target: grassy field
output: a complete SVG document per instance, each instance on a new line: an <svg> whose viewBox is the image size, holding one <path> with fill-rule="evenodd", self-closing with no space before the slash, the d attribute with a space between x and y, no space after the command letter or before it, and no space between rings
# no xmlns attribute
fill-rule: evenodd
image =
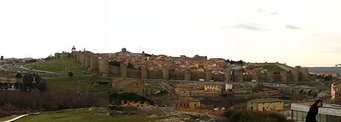
<svg viewBox="0 0 341 122"><path fill-rule="evenodd" d="M65 70L68 72L70 71L76 74L82 73L84 75L77 75L73 77L50 77L43 80L47 82L48 91L52 92L67 91L75 92L79 91L80 93L91 92L101 92L106 93L111 90L111 84L105 85L92 85L91 83L94 81L101 81L105 80L108 81L108 79L104 79L97 77L93 77L86 75L89 71L82 67L82 66L76 59L70 58L67 58L63 59L52 59L45 61L37 62L25 65L25 67L29 67L29 68L47 71L54 72L64 72Z"/></svg>
<svg viewBox="0 0 341 122"><path fill-rule="evenodd" d="M85 113L77 112L73 110L62 110L64 111L50 112L43 113L40 115L28 116L18 120L18 121L15 122L143 122L156 121L156 118L148 118L142 115L126 115L114 117L112 117L105 115L101 115L94 113Z"/></svg>
<svg viewBox="0 0 341 122"><path fill-rule="evenodd" d="M25 65L25 67L29 67L29 68L41 70L53 72L65 72L63 71L70 72L68 71L75 72L82 72L86 71L76 59L70 58L67 58L63 59L52 59L45 61L38 62L32 63Z"/></svg>
<svg viewBox="0 0 341 122"><path fill-rule="evenodd" d="M78 77L58 77L45 79L46 83L47 83L48 91L53 92L58 92L67 90L68 91L72 91L77 92L79 87L79 91L82 93L89 92L101 92L106 93L110 91L111 89L111 84L105 85L91 85L92 80L93 81L97 81L106 80L108 79L94 78L96 77L86 76L80 76Z"/></svg>
<svg viewBox="0 0 341 122"><path fill-rule="evenodd" d="M15 66L2 66L2 68L0 68L0 72L5 73L13 73L26 71L28 70Z"/></svg>

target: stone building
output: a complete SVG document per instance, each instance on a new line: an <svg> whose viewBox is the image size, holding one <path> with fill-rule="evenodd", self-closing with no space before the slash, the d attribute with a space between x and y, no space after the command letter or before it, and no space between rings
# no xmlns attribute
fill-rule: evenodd
<svg viewBox="0 0 341 122"><path fill-rule="evenodd" d="M200 100L195 98L189 97L183 97L178 100L175 100L171 102L171 106L173 107L180 108L188 108L193 109L200 108L201 104L200 105Z"/></svg>
<svg viewBox="0 0 341 122"><path fill-rule="evenodd" d="M249 100L247 103L247 110L250 111L279 111L284 110L284 105L282 100L270 98L265 98L263 99L259 99Z"/></svg>
<svg viewBox="0 0 341 122"><path fill-rule="evenodd" d="M207 84L209 85L204 85L204 89L205 91L208 90L217 91L221 91L221 89L222 89L220 85L211 85Z"/></svg>

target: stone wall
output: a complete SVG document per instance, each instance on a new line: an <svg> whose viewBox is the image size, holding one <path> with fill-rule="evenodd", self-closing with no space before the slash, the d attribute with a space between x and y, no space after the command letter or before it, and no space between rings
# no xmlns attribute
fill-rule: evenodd
<svg viewBox="0 0 341 122"><path fill-rule="evenodd" d="M231 82L231 70L229 69L225 69L224 72L225 82Z"/></svg>
<svg viewBox="0 0 341 122"><path fill-rule="evenodd" d="M217 74L212 74L212 80L217 81L225 82L223 81L225 81L225 77L224 74L219 73Z"/></svg>
<svg viewBox="0 0 341 122"><path fill-rule="evenodd" d="M233 81L237 82L248 81L258 81L281 82L290 82L288 81L294 82L301 81L308 78L308 73L307 69L302 68L298 67L290 71L286 71L276 72L270 71L263 73L259 71L255 71L244 75L242 70L236 70L232 71L231 69L226 69L221 73L212 73L212 70L208 69L202 70L191 70L189 69L185 71L176 71L172 68L166 67L160 70L148 70L143 66L137 69L128 68L128 65L118 62L114 65L109 64L109 59L105 56L85 51L87 52L72 52L71 56L76 59L85 67L91 70L98 69L99 73L104 74L108 76L118 76L130 78L155 79L162 79L166 80L170 79L175 80L190 80L199 81L199 79L203 79L206 81L211 81L211 80L224 82L229 82ZM60 57L61 53L56 53L55 55Z"/></svg>
<svg viewBox="0 0 341 122"><path fill-rule="evenodd" d="M211 81L212 79L212 71L209 69L205 69L205 76L206 74L205 79L207 81Z"/></svg>
<svg viewBox="0 0 341 122"><path fill-rule="evenodd" d="M89 65L90 70L93 70L98 68L98 56L96 55L92 55L90 59L90 67Z"/></svg>
<svg viewBox="0 0 341 122"><path fill-rule="evenodd" d="M163 72L160 70L148 70L148 78L151 79L163 79L162 76L163 76Z"/></svg>
<svg viewBox="0 0 341 122"><path fill-rule="evenodd" d="M140 69L130 68L128 68L127 71L127 77L130 78L141 78L141 73Z"/></svg>
<svg viewBox="0 0 341 122"><path fill-rule="evenodd" d="M99 72L104 75L109 76L109 70L110 72L109 67L109 63L108 58L100 57L99 56L98 61Z"/></svg>
<svg viewBox="0 0 341 122"><path fill-rule="evenodd" d="M110 74L114 76L120 76L120 67L118 66L110 65L109 68Z"/></svg>
<svg viewBox="0 0 341 122"><path fill-rule="evenodd" d="M120 76L124 78L128 77L127 76L127 72L128 68L126 64L120 63Z"/></svg>
<svg viewBox="0 0 341 122"><path fill-rule="evenodd" d="M163 79L168 80L170 77L170 72L168 68L166 68L162 70Z"/></svg>
<svg viewBox="0 0 341 122"><path fill-rule="evenodd" d="M184 80L188 80L187 81L191 80L192 76L191 75L191 71L187 70L189 71L186 71L184 76Z"/></svg>
<svg viewBox="0 0 341 122"><path fill-rule="evenodd" d="M184 80L184 76L185 72L183 72L171 70L170 73L170 75L171 79L176 80Z"/></svg>
<svg viewBox="0 0 341 122"><path fill-rule="evenodd" d="M280 75L281 82L287 82L288 80L288 75L287 71L282 71L281 70Z"/></svg>
<svg viewBox="0 0 341 122"><path fill-rule="evenodd" d="M147 79L148 77L148 71L143 65L141 68L141 79Z"/></svg>
<svg viewBox="0 0 341 122"><path fill-rule="evenodd" d="M199 81L199 79L205 79L205 72L196 71L192 71L192 80L197 81Z"/></svg>
<svg viewBox="0 0 341 122"><path fill-rule="evenodd" d="M234 71L234 82L242 82L243 80L243 72L239 70L235 70L237 71Z"/></svg>
<svg viewBox="0 0 341 122"><path fill-rule="evenodd" d="M85 54L84 65L85 68L90 68L90 62L92 55L92 53L87 53Z"/></svg>

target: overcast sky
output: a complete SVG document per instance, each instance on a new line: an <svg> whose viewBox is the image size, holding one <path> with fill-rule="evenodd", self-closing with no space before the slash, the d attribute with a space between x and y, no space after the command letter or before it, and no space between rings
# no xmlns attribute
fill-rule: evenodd
<svg viewBox="0 0 341 122"><path fill-rule="evenodd" d="M341 0L217 0L127 0L119 0L115 1L107 0L0 0L0 55L7 57L46 57L54 52L69 51L73 45L80 49L84 49L95 52L119 52L123 46L132 52L140 52L144 51L148 53L178 56L182 54L189 56L200 55L206 55L210 58L218 57L235 60L243 60L249 62L281 62L293 66L297 65L306 66L332 66L341 63L341 13Z"/></svg>

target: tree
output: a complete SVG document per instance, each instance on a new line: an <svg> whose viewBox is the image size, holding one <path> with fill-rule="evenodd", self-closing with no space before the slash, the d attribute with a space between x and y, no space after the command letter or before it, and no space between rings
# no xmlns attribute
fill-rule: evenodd
<svg viewBox="0 0 341 122"><path fill-rule="evenodd" d="M43 92L47 91L47 86L46 82L41 82L37 85L37 89L41 92Z"/></svg>
<svg viewBox="0 0 341 122"><path fill-rule="evenodd" d="M1 56L0 60L4 60L4 56Z"/></svg>
<svg viewBox="0 0 341 122"><path fill-rule="evenodd" d="M110 94L110 102L114 105L120 105L122 100L125 101L134 101L136 102L141 101L139 102L144 103L146 100L149 104L153 105L154 103L154 102L150 100L143 96L138 95L134 93L120 93L122 94L117 93L114 93Z"/></svg>
<svg viewBox="0 0 341 122"><path fill-rule="evenodd" d="M24 91L31 91L31 89L37 88L38 84L40 83L41 79L38 74L35 74L33 75L29 73L24 75L22 81L23 79L23 86L21 90Z"/></svg>
<svg viewBox="0 0 341 122"><path fill-rule="evenodd" d="M75 76L74 75L72 72L68 72L68 76L71 77Z"/></svg>
<svg viewBox="0 0 341 122"><path fill-rule="evenodd" d="M22 80L23 80L23 89L21 90L26 91L30 91L33 85L32 82L33 82L33 78L32 74L25 74Z"/></svg>
<svg viewBox="0 0 341 122"><path fill-rule="evenodd" d="M239 121L246 122L291 122L291 121L286 119L286 117L280 114L276 113L257 112L245 111L226 111L224 114L225 117L227 117L229 122L235 122Z"/></svg>
<svg viewBox="0 0 341 122"><path fill-rule="evenodd" d="M15 78L19 79L22 78L22 74L18 72L18 74L17 72Z"/></svg>
<svg viewBox="0 0 341 122"><path fill-rule="evenodd" d="M333 79L332 75L328 75L324 77L324 80L327 81L331 81Z"/></svg>

